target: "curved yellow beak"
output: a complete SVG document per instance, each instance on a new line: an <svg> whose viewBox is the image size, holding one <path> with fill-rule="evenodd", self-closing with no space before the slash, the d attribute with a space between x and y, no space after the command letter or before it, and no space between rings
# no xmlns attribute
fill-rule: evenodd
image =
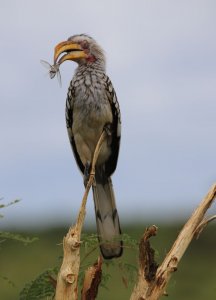
<svg viewBox="0 0 216 300"><path fill-rule="evenodd" d="M87 58L87 55L83 50L79 44L69 41L64 41L55 46L54 53L54 64L58 63L59 65L65 61L68 60L74 60L82 58ZM61 57L57 63L57 61L60 55L65 52L67 53Z"/></svg>

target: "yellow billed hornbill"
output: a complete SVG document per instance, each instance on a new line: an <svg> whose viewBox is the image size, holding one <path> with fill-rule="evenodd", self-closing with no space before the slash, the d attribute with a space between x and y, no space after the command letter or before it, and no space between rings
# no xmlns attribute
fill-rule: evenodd
<svg viewBox="0 0 216 300"><path fill-rule="evenodd" d="M77 164L84 177L84 183L86 184L89 174L90 166L98 139L104 129L107 131L106 139L103 144L96 164L95 177L95 182L93 185L93 193L99 242L101 251L104 258L108 259L121 256L122 252L122 248L121 233L118 214L116 207L114 194L111 176L116 168L119 151L121 128L120 110L115 91L109 78L106 74L105 67L105 57L102 49L93 38L84 34L72 36L66 41L60 43L55 47L54 60L54 65L58 66L66 60L71 60L76 62L78 66L72 79L69 86L66 103L66 121L69 138Z"/></svg>

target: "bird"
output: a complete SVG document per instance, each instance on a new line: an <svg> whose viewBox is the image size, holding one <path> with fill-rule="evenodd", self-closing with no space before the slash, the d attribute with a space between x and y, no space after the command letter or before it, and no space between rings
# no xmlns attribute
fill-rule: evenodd
<svg viewBox="0 0 216 300"><path fill-rule="evenodd" d="M86 34L78 34L70 37L66 40L56 45L54 52L54 64L58 66L66 61L73 61L78 64L68 89L65 112L67 129L70 142L76 162L83 176L85 186L88 180L91 167L91 163L96 145L103 130L106 130L106 138L102 145L95 167L95 180L92 186L98 238L102 256L106 259L110 259L120 257L123 251L123 244L121 236L121 231L119 219L111 176L116 169L119 152L121 133L121 119L120 108L114 88L110 79L106 74L106 61L104 52L100 45L93 38Z"/></svg>

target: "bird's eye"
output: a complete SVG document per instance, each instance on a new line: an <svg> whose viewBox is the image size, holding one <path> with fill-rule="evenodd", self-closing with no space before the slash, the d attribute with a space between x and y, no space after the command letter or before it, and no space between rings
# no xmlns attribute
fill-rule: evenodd
<svg viewBox="0 0 216 300"><path fill-rule="evenodd" d="M83 40L81 43L82 48L84 49L88 49L89 48L89 44L87 40Z"/></svg>

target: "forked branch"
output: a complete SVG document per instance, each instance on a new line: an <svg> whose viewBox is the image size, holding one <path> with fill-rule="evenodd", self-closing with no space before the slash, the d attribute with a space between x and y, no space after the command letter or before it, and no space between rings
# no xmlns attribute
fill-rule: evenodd
<svg viewBox="0 0 216 300"><path fill-rule="evenodd" d="M162 295L166 294L165 290L171 276L173 272L177 271L178 264L190 243L195 236L203 229L206 224L215 218L215 216L204 220L204 217L206 212L213 202L216 196L216 184L212 186L212 187L184 226L177 238L168 254L166 256L163 262L157 270L155 277L151 280L146 280L146 271L144 271L149 269L148 265L143 266L141 263L140 267L138 281L131 296L131 300L136 300L140 299L147 300L155 300L159 299ZM146 265L149 262L145 261ZM147 253L149 251L146 247Z"/></svg>

